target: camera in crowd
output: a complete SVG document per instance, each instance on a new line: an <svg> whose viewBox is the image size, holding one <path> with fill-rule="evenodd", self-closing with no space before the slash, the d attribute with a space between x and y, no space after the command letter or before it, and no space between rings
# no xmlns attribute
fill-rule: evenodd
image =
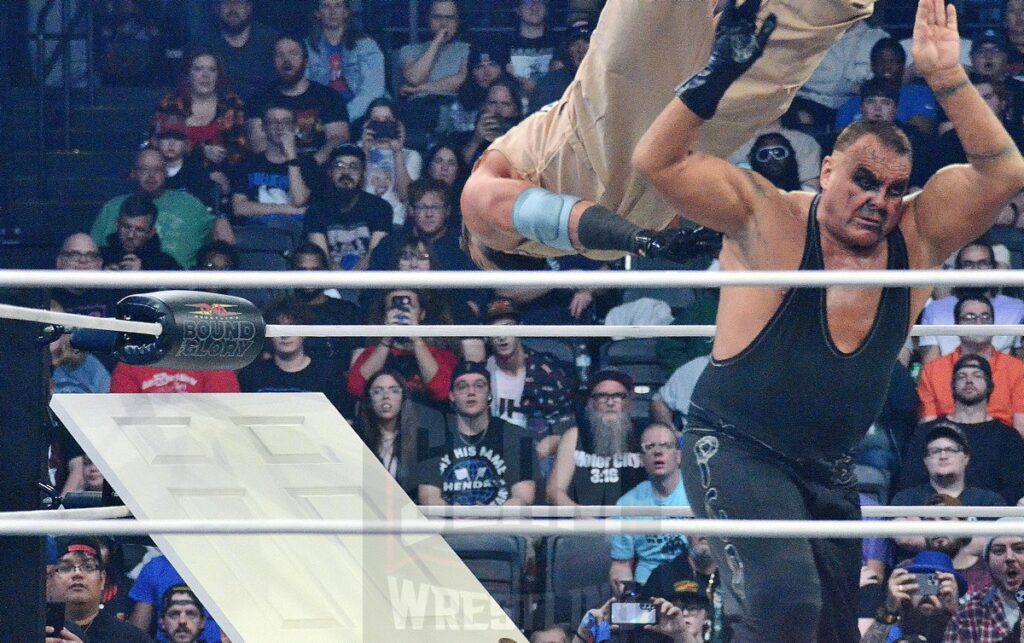
<svg viewBox="0 0 1024 643"><path fill-rule="evenodd" d="M623 582L623 592L621 598L611 603L610 608L610 621L612 625L617 625L621 629L639 629L646 625L654 625L657 621L657 607L652 603L644 600L641 596L639 583L632 581Z"/></svg>

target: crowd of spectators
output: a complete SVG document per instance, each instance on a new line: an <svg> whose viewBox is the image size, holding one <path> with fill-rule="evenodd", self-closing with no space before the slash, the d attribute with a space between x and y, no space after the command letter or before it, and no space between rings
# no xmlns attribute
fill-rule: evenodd
<svg viewBox="0 0 1024 643"><path fill-rule="evenodd" d="M259 263L260 239L285 238L284 258L291 270L477 270L460 247L460 193L470 169L494 139L562 94L586 53L595 17L559 24L570 4L553 0L508 0L512 24L503 30L466 28L459 1L425 0L429 37L388 52L358 26L352 0L318 0L306 26L280 32L256 19L259 0L212 0L206 26L161 31L151 2L115 1L101 25L99 71L107 84L172 86L153 111L150 130L130 169L134 189L105 203L89 230L67 237L53 262L59 270L226 270L272 268ZM685 425L690 393L711 354L706 338L661 339L648 345L647 363L659 376L605 363L608 346L585 340L558 347L510 337L452 339L412 337L350 339L282 337L268 341L263 358L239 372L133 367L73 349L62 339L52 345L53 391L113 393L318 391L332 401L409 496L423 505L688 505L679 477L678 433ZM1024 504L1024 348L1019 337L975 335L926 337L906 343L884 409L856 455L859 465L884 480L862 494L865 504L999 506ZM917 77L907 44L862 21L837 42L784 117L763 129L730 159L786 190L817 189L819 164L844 125L860 119L896 121L914 144L913 185L920 186L947 164L965 161L963 147L928 88ZM1022 627L1013 592L1024 583L1024 538L865 540L861 614L864 640L995 641ZM650 294L620 310L621 291L517 289L494 291L297 289L287 292L231 291L263 305L268 324L588 324L614 314L678 324L714 323L718 291L693 291L670 307ZM219 629L163 556L138 567L133 583L101 554L117 544L86 540L61 543L47 588L67 602L70 628L92 629L100 600L158 639L220 641ZM609 589L616 597L661 597L676 605L657 607L689 633L676 641L724 640L721 607L706 538L616 537L606 551ZM1006 0L964 47L972 81L1020 145L1024 140L1024 0ZM962 288L935 294L919 321L924 324L1024 324L1024 301L1016 290ZM988 234L960 250L947 266L953 270L1024 268L1024 190ZM102 488L102 475L69 436L59 433L51 451L51 481L64 493ZM536 626L531 641L606 640L608 603ZM109 317L120 293L67 287L53 292L53 309ZM564 257L546 261L547 270L619 270L623 263ZM926 597L915 574L934 574L935 591ZM181 45L180 65L168 63L169 38ZM708 256L696 267L716 269Z"/></svg>

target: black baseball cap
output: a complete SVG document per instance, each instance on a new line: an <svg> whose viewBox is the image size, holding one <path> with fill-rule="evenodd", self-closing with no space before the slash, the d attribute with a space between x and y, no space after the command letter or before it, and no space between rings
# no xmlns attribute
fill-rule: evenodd
<svg viewBox="0 0 1024 643"><path fill-rule="evenodd" d="M452 374L450 385L450 390L453 390L458 379L463 376L470 374L480 374L490 382L490 373L484 364L480 362L463 361L456 366Z"/></svg>
<svg viewBox="0 0 1024 643"><path fill-rule="evenodd" d="M940 438L946 438L956 443L963 449L964 453L969 453L969 449L967 439L963 432L958 428L951 424L943 422L930 429L926 435L926 445Z"/></svg>
<svg viewBox="0 0 1024 643"><path fill-rule="evenodd" d="M627 392L632 392L634 388L634 379L629 375L621 371L610 369L603 369L595 374L590 380L588 387L588 394L592 393L598 384L604 381L614 381L618 382L625 388Z"/></svg>

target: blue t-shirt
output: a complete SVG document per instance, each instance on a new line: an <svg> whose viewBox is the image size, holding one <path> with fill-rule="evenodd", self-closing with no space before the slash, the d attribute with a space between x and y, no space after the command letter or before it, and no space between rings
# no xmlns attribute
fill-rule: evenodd
<svg viewBox="0 0 1024 643"><path fill-rule="evenodd" d="M653 570L662 563L670 562L686 550L686 541L683 536L670 534L632 535L621 534L614 537L611 544L611 558L615 560L631 560L635 557L637 562L633 578L639 583L644 584ZM641 482L618 499L616 506L672 506L685 507L690 506L681 478L675 489L669 496L662 498L656 496L650 481ZM662 520L652 515L651 517L635 517L639 519Z"/></svg>
<svg viewBox="0 0 1024 643"><path fill-rule="evenodd" d="M87 354L81 365L75 368L65 364L54 368L53 376L56 393L109 393L111 378L109 373L99 360L91 354Z"/></svg>
<svg viewBox="0 0 1024 643"><path fill-rule="evenodd" d="M895 120L904 123L914 116L924 116L934 121L938 118L937 106L934 95L928 87L917 84L901 85ZM862 116L860 110L862 99L858 96L854 96L841 106L837 113L836 120L836 129L840 130L855 121L861 120Z"/></svg>
<svg viewBox="0 0 1024 643"><path fill-rule="evenodd" d="M136 602L148 603L154 606L154 621L159 622L158 612L161 606L164 592L172 586L185 582L165 556L159 556L151 560L143 566L135 583L129 593L129 598ZM206 616L206 623L199 640L208 643L219 643L221 639L221 630L205 608ZM167 635L158 625L156 640L163 642L170 641Z"/></svg>

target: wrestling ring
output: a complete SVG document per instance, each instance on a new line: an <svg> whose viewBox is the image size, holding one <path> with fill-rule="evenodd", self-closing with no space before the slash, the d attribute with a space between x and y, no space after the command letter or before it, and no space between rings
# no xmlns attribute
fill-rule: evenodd
<svg viewBox="0 0 1024 643"><path fill-rule="evenodd" d="M864 521L732 520L695 520L689 508L593 506L471 507L423 507L413 520L231 520L127 519L133 516L126 506L0 513L0 537L62 534L129 535L221 535L252 536L276 534L383 536L490 535L543 536L641 534L661 534L790 538L849 538L935 536L1024 536L1024 507L863 507ZM657 288L786 287L972 286L977 287L1024 286L1024 271L936 271L708 272L662 271L521 273L451 272L171 272L119 273L9 270L0 272L0 283L6 288L76 287L143 290L218 288L386 288L425 289L525 287L548 288ZM527 325L433 326L303 326L266 324L264 336L343 337L701 337L714 335L715 326L531 326ZM157 337L164 331L159 322L106 319L0 304L0 318L73 328L102 330ZM1024 335L1024 324L914 326L910 335ZM1017 521L975 521L881 520L900 517L947 518L1021 518Z"/></svg>

